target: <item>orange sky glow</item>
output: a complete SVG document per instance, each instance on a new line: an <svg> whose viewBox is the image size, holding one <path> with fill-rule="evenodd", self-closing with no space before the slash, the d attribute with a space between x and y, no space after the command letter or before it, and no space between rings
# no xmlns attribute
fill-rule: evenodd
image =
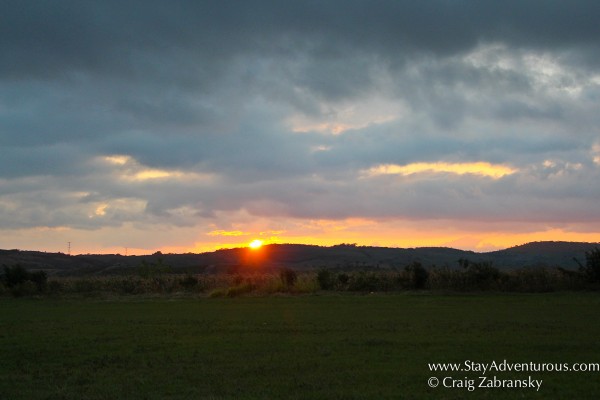
<svg viewBox="0 0 600 400"><path fill-rule="evenodd" d="M202 233L193 228L183 229L168 229L146 233L143 246L127 245L130 238L119 228L106 228L90 233L85 237L75 230L68 228L38 229L23 231L9 239L3 238L6 248L15 248L67 253L67 243L71 242L71 254L101 254L144 255L160 251L164 253L193 253L208 252L225 248L248 247L251 242L258 240L265 245L290 243L330 246L342 243L353 243L364 246L398 247L403 248L438 246L483 252L496 250L535 241L565 241L598 242L600 237L599 232L580 232L557 228L540 230L527 226L515 226L515 232L510 232L505 225L497 230L483 230L485 224L474 225L466 229L452 228L452 221L406 221L390 223L361 219L351 219L343 221L317 220L290 225L290 229L265 229L266 220L258 221L245 229L215 230ZM118 241L123 242L122 246L110 244ZM107 236L113 239L109 242L105 241Z"/></svg>

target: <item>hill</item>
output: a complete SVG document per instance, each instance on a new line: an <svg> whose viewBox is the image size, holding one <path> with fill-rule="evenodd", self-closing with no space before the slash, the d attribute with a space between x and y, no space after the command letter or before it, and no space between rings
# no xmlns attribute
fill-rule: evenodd
<svg viewBox="0 0 600 400"><path fill-rule="evenodd" d="M578 266L573 259L585 260L585 252L600 247L599 243L566 242L534 242L497 251L481 253L442 247L398 248L375 247L348 245L339 245L328 247L293 244L277 244L267 245L258 250L244 248L226 249L197 254L163 254L159 252L146 256L96 255L81 255L71 256L61 253L49 253L33 251L9 250L0 250L0 265L12 265L19 264L30 270L45 270L50 275L66 276L83 275L98 275L128 273L151 267L169 267L175 272L206 273L233 271L243 268L254 267L272 268L284 266L300 270L320 268L356 269L379 268L401 268L416 261L420 262L425 266L445 266L458 269L458 259L468 259L472 261L491 261L495 267L507 269L544 266L574 269Z"/></svg>
<svg viewBox="0 0 600 400"><path fill-rule="evenodd" d="M533 242L509 248L504 250L486 253L485 254L493 260L496 265L513 267L524 266L537 266L541 265L552 266L558 266L569 269L573 268L577 268L577 263L573 260L575 258L584 263L585 258L585 252L600 246L598 243L573 242L549 241L543 242Z"/></svg>

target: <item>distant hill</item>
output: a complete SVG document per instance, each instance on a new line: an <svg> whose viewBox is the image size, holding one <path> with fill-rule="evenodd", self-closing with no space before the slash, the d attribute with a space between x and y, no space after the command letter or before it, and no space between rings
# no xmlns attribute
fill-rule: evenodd
<svg viewBox="0 0 600 400"><path fill-rule="evenodd" d="M533 242L509 248L504 250L486 253L494 262L498 266L514 267L543 265L550 266L560 266L564 268L577 268L577 263L573 260L576 258L583 263L585 262L585 252L600 246L599 243L548 241L542 242Z"/></svg>
<svg viewBox="0 0 600 400"><path fill-rule="evenodd" d="M600 247L600 243L562 242L534 242L498 251L480 253L443 247L395 248L342 245L328 247L293 244L277 244L267 245L258 250L243 248L227 249L197 254L157 254L145 256L98 255L83 255L69 256L65 254L15 250L0 250L0 265L11 265L20 264L30 270L46 270L49 275L64 276L117 274L134 272L145 266L159 265L170 266L174 272L188 272L192 273L233 271L250 268L271 268L283 266L301 270L321 268L356 269L383 268L402 268L411 263L417 261L428 267L435 265L458 268L458 259L468 259L472 261L491 261L495 267L506 269L543 266L576 269L577 265L573 258L585 261L585 252Z"/></svg>

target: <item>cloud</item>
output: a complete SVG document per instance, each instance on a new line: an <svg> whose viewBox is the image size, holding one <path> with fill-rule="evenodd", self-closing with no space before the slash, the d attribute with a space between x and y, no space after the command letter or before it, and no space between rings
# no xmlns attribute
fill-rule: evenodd
<svg viewBox="0 0 600 400"><path fill-rule="evenodd" d="M391 174L391 175L398 174L405 176L422 173L448 173L460 175L468 174L479 175L496 179L502 178L504 176L512 174L518 171L503 165L494 165L487 162L461 163L452 163L438 162L436 163L413 163L406 165L383 164L373 167L366 171L366 176L373 176Z"/></svg>
<svg viewBox="0 0 600 400"><path fill-rule="evenodd" d="M170 170L151 168L145 167L130 156L122 155L111 155L109 156L101 157L99 161L107 164L111 166L117 167L113 178L126 181L141 182L151 180L167 180L171 181L176 180L183 180L187 182L210 181L213 177L209 174L204 174L174 170Z"/></svg>
<svg viewBox="0 0 600 400"><path fill-rule="evenodd" d="M600 6L590 1L429 2L367 1L214 3L179 1L115 1L95 2L62 0L54 3L7 3L0 18L0 47L4 62L0 63L0 222L4 229L78 229L87 233L120 228L141 231L137 228L196 230L200 240L216 240L212 232L250 232L251 218L280 220L260 227L256 232L283 231L291 238L302 221L368 220L380 227L383 221L451 221L463 225L480 222L522 221L548 228L570 223L583 232L599 232L596 201L599 174L600 36L596 21Z"/></svg>
<svg viewBox="0 0 600 400"><path fill-rule="evenodd" d="M207 233L207 235L212 236L243 236L250 235L251 233L239 231L231 231L219 230L215 230Z"/></svg>

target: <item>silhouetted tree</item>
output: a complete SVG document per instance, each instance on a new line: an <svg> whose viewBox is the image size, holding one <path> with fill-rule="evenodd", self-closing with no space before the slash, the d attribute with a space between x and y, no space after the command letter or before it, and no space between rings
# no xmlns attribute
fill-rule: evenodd
<svg viewBox="0 0 600 400"><path fill-rule="evenodd" d="M415 260L413 263L405 267L405 270L408 275L408 278L412 287L416 289L423 289L427 282L429 274L427 270L423 267L421 263Z"/></svg>
<svg viewBox="0 0 600 400"><path fill-rule="evenodd" d="M37 272L33 272L29 273L29 280L36 284L37 290L41 292L45 290L47 281L47 275L45 271L35 271Z"/></svg>
<svg viewBox="0 0 600 400"><path fill-rule="evenodd" d="M7 288L12 288L18 285L23 283L29 279L29 274L24 267L18 264L11 267L4 265L3 268L4 272L1 277L2 281Z"/></svg>
<svg viewBox="0 0 600 400"><path fill-rule="evenodd" d="M497 268L493 267L493 263L490 261L481 261L477 262L468 262L467 265L466 272L469 283L475 286L480 289L488 289L491 285L499 280L500 276L500 272Z"/></svg>
<svg viewBox="0 0 600 400"><path fill-rule="evenodd" d="M587 252L585 254L586 261L585 266L576 259L574 259L580 267L580 271L584 276L587 281L591 283L600 283L600 251L599 247Z"/></svg>
<svg viewBox="0 0 600 400"><path fill-rule="evenodd" d="M31 286L35 285L33 290L37 289L38 293L45 290L47 281L47 275L45 271L28 272L23 266L18 264L11 267L4 265L3 268L3 273L0 277L1 282L8 288L10 289L15 296L33 291L27 288L28 285Z"/></svg>

